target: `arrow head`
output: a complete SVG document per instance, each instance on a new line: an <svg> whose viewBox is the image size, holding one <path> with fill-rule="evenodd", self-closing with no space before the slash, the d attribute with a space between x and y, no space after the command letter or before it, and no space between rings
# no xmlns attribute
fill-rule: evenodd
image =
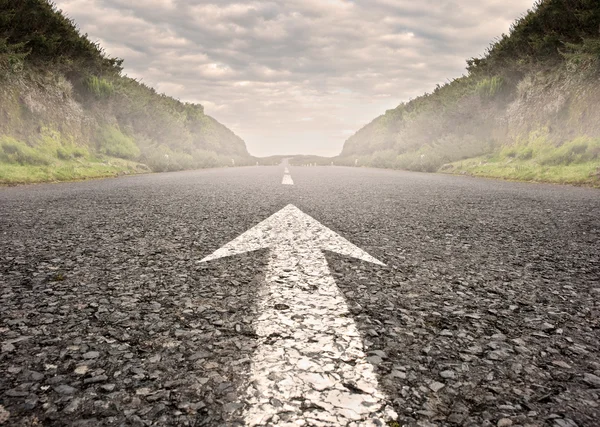
<svg viewBox="0 0 600 427"><path fill-rule="evenodd" d="M379 265L386 265L381 262L311 217L290 204L225 245L199 262L204 262L266 248L271 248L275 250L279 247L287 247L291 246L317 250L325 250L356 258Z"/></svg>

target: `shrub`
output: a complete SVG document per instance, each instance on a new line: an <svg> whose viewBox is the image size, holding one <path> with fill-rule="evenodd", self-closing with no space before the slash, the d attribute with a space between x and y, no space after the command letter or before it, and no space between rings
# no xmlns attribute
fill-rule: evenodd
<svg viewBox="0 0 600 427"><path fill-rule="evenodd" d="M600 151L600 139L594 139L586 137L581 137L568 142L557 148L549 149L540 156L539 163L543 165L564 165L584 163L598 159Z"/></svg>
<svg viewBox="0 0 600 427"><path fill-rule="evenodd" d="M154 172L164 172L170 170L171 162L171 158L172 151L165 147L159 147L157 148L152 148L145 151L143 156L141 160Z"/></svg>
<svg viewBox="0 0 600 427"><path fill-rule="evenodd" d="M370 162L370 166L381 168L393 168L395 165L395 159L396 155L394 150L384 150L382 151L378 151L373 154Z"/></svg>
<svg viewBox="0 0 600 427"><path fill-rule="evenodd" d="M571 43L565 43L565 49L560 51L561 56L563 56L567 62L567 63L576 67L583 64L600 61L600 40L596 39L584 39L581 44Z"/></svg>
<svg viewBox="0 0 600 427"><path fill-rule="evenodd" d="M197 150L193 152L193 157L196 163L196 167L201 168L209 168L221 166L224 166L223 162L219 160L219 156L215 152L204 150Z"/></svg>
<svg viewBox="0 0 600 427"><path fill-rule="evenodd" d="M105 126L100 130L98 138L99 140L98 149L100 153L125 159L134 159L140 156L140 151L133 139L123 134L117 127L111 126Z"/></svg>
<svg viewBox="0 0 600 427"><path fill-rule="evenodd" d="M0 138L0 160L9 163L17 163L23 165L48 165L53 161L50 157L29 146L23 142L7 136Z"/></svg>
<svg viewBox="0 0 600 427"><path fill-rule="evenodd" d="M90 154L86 148L73 145L70 146L61 147L56 150L56 154L59 159L64 160L69 160L77 158L85 158Z"/></svg>
<svg viewBox="0 0 600 427"><path fill-rule="evenodd" d="M97 74L106 72L116 74L121 71L122 60L107 57L98 44L91 41L85 35L81 35L74 22L59 11L52 0L0 0L0 23L1 31L0 35L13 44L20 43L27 47L29 54L27 61L38 66L47 68L49 64L56 64L61 66L64 70L79 73L83 70L89 70Z"/></svg>
<svg viewBox="0 0 600 427"><path fill-rule="evenodd" d="M100 78L96 76L88 76L84 81L84 85L88 92L93 95L97 98L107 98L111 96L115 91L113 83L103 78Z"/></svg>
<svg viewBox="0 0 600 427"><path fill-rule="evenodd" d="M486 99L492 99L497 95L504 89L505 83L503 77L495 76L491 78L486 78L480 81L476 86L476 90L480 97Z"/></svg>
<svg viewBox="0 0 600 427"><path fill-rule="evenodd" d="M5 38L0 38L0 67L8 69L13 72L19 72L23 70L24 62L30 51L25 51L25 43L9 44Z"/></svg>

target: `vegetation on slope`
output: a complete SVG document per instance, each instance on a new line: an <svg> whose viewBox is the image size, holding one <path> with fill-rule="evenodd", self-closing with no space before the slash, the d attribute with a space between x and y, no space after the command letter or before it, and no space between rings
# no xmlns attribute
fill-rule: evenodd
<svg viewBox="0 0 600 427"><path fill-rule="evenodd" d="M597 150L600 128L595 112L600 104L600 3L596 0L542 0L513 24L509 33L491 45L483 57L467 60L467 75L437 88L432 92L387 111L347 140L336 164L358 165L433 172L442 169L446 171L541 181L600 183L600 154ZM587 153L583 156L566 154L574 147ZM511 152L518 152L528 158L512 157Z"/></svg>
<svg viewBox="0 0 600 427"><path fill-rule="evenodd" d="M80 33L73 22L46 0L0 0L0 182L9 183L80 178L138 172L148 170L161 171L220 166L250 164L255 161L247 152L244 142L227 128L205 114L201 105L185 103L158 93L153 89L122 74L122 59L108 57L99 45Z"/></svg>

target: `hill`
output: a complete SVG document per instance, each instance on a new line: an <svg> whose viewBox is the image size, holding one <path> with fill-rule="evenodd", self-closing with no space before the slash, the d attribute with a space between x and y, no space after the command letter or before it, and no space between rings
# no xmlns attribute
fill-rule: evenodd
<svg viewBox="0 0 600 427"><path fill-rule="evenodd" d="M515 22L508 35L503 35L490 46L483 57L467 60L467 74L385 113L361 129L346 141L336 164L358 165L432 172L439 171L516 179L600 185L600 122L597 117L600 104L600 3L596 0L542 0Z"/></svg>
<svg viewBox="0 0 600 427"><path fill-rule="evenodd" d="M109 57L99 45L80 33L74 22L62 14L51 2L44 0L0 0L0 183L12 183L72 179L147 171L161 171L232 165L252 164L254 160L249 154L243 141L230 130L205 114L202 105L185 103L158 93L154 89L124 75L121 59Z"/></svg>

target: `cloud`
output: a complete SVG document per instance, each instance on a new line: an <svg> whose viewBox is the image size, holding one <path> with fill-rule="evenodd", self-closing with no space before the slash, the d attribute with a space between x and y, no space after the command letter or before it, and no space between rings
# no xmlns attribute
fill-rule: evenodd
<svg viewBox="0 0 600 427"><path fill-rule="evenodd" d="M109 54L124 58L126 73L181 100L204 103L205 110L244 138L252 154L297 153L338 154L351 129L357 130L384 111L434 88L438 84L464 73L465 59L481 55L492 40L507 30L512 22L534 4L532 0L353 0L258 0L250 1L216 0L147 0L140 2L125 0L57 0L56 5L68 14L92 40L99 41Z"/></svg>

